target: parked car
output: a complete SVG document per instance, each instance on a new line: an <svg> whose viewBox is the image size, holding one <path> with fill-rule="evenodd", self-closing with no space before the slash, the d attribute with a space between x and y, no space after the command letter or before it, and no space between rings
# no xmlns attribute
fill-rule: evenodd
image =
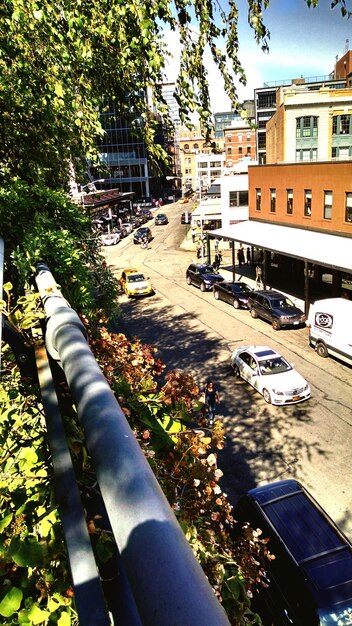
<svg viewBox="0 0 352 626"><path fill-rule="evenodd" d="M215 283L218 283L224 281L224 277L217 273L212 265L204 264L190 264L186 272L186 280L188 285L192 284L200 288L202 292L208 291L212 289Z"/></svg>
<svg viewBox="0 0 352 626"><path fill-rule="evenodd" d="M234 350L231 356L231 365L234 373L237 378L242 378L261 394L266 402L276 405L281 405L294 404L308 399L311 393L309 384L294 368L286 359L277 352L269 347L265 346L242 346Z"/></svg>
<svg viewBox="0 0 352 626"><path fill-rule="evenodd" d="M142 240L146 237L148 242L152 240L152 235L151 231L149 227L140 227L134 232L133 236L133 240L134 244L138 244L142 242Z"/></svg>
<svg viewBox="0 0 352 626"><path fill-rule="evenodd" d="M140 296L149 295L155 292L154 291L149 279L144 276L143 272L135 268L127 268L122 271L120 278L120 284L124 292L129 296Z"/></svg>
<svg viewBox="0 0 352 626"><path fill-rule="evenodd" d="M140 215L144 223L145 222L150 220L153 218L153 214L151 210L152 209L145 208L141 210Z"/></svg>
<svg viewBox="0 0 352 626"><path fill-rule="evenodd" d="M156 215L155 220L155 225L167 225L169 222L167 215L163 213L160 213Z"/></svg>
<svg viewBox="0 0 352 626"><path fill-rule="evenodd" d="M142 223L140 218L139 217L139 216L134 215L130 217L130 222L132 226L133 229L139 228L140 227Z"/></svg>
<svg viewBox="0 0 352 626"><path fill-rule="evenodd" d="M232 305L235 309L239 309L241 307L248 308L248 303L249 295L252 291L251 287L243 282L235 282L223 281L214 285L213 290L214 298L217 300L222 300Z"/></svg>
<svg viewBox="0 0 352 626"><path fill-rule="evenodd" d="M131 222L124 222L122 225L125 230L127 235L131 233L133 230L133 226Z"/></svg>
<svg viewBox="0 0 352 626"><path fill-rule="evenodd" d="M178 201L180 205L181 204L185 204L189 202L189 198L188 197L184 197L182 198Z"/></svg>
<svg viewBox="0 0 352 626"><path fill-rule="evenodd" d="M100 235L100 240L102 245L107 246L115 245L120 241L121 237L120 233L118 232L111 232L113 233L104 234Z"/></svg>
<svg viewBox="0 0 352 626"><path fill-rule="evenodd" d="M252 489L238 501L234 509L234 517L242 525L248 522L253 529L261 528L263 539L269 539L267 549L276 557L268 562L267 571L268 585L259 589L252 600L252 608L259 613L265 626L346 626L352 624L352 545L338 527L307 490L297 480L283 480Z"/></svg>
<svg viewBox="0 0 352 626"><path fill-rule="evenodd" d="M252 318L260 317L271 322L274 329L278 330L286 326L297 326L305 324L306 317L302 310L294 305L292 301L280 292L268 290L254 290L249 297L248 304Z"/></svg>

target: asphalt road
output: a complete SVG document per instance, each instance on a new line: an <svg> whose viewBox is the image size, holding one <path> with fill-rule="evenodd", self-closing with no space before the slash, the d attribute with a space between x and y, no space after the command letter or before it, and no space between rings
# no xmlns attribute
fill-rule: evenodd
<svg viewBox="0 0 352 626"><path fill-rule="evenodd" d="M131 336L137 336L146 342L156 345L168 371L179 368L193 374L198 384L203 387L208 376L217 381L221 395L219 414L225 425L226 445L219 458L219 464L225 474L222 486L233 504L247 490L260 484L292 477L301 481L346 534L352 539L352 451L351 446L352 424L352 368L330 358L322 360L309 345L307 328L276 331L266 322L252 318L247 310L234 310L230 305L215 300L212 293L202 293L195 287L186 285L185 272L188 264L195 259L195 252L182 244L188 228L180 223L180 214L185 208L176 204L163 207L162 211L167 213L170 221L167 226L155 226L150 223L154 238L147 251L133 244L131 235L116 246L104 249L107 262L117 274L125 267L134 266L141 268L151 279L156 292L154 296L141 299L129 299L123 294L119 300L122 313L120 330ZM307 402L285 407L274 407L265 403L262 397L244 382L235 380L229 365L231 351L236 347L249 344L269 345L283 354L311 384L312 396Z"/></svg>

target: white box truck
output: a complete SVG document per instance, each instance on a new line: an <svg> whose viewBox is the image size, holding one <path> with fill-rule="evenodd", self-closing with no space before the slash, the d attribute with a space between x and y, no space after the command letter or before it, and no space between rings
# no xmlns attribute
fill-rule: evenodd
<svg viewBox="0 0 352 626"><path fill-rule="evenodd" d="M316 301L310 305L307 323L309 330L309 342L320 356L325 357L329 355L333 356L352 366L352 302L344 298L330 298Z"/></svg>

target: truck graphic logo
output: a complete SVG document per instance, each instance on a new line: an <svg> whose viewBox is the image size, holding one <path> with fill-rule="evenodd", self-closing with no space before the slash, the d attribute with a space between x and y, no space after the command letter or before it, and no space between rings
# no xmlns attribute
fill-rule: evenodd
<svg viewBox="0 0 352 626"><path fill-rule="evenodd" d="M315 323L316 325L327 329L332 328L333 324L333 316L327 313L320 312L316 312L315 315Z"/></svg>

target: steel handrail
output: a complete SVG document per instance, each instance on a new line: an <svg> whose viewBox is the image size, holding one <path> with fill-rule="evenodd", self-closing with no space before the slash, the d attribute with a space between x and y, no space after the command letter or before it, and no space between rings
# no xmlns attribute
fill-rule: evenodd
<svg viewBox="0 0 352 626"><path fill-rule="evenodd" d="M48 267L44 264L38 264L36 281L48 319L46 331L47 350L60 361L77 408L78 415L85 433L87 445L91 455L109 519L143 625L158 626L174 625L183 626L228 626L229 622L204 573L193 553L118 403L88 345L84 327L77 314L64 299Z"/></svg>

